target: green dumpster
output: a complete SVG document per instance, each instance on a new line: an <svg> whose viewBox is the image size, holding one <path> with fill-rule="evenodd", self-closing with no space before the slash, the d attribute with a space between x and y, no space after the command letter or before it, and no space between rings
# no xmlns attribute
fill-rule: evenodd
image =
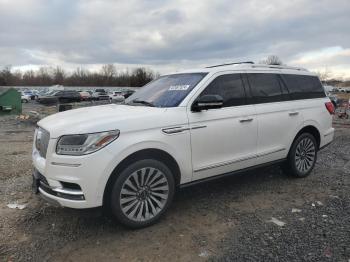
<svg viewBox="0 0 350 262"><path fill-rule="evenodd" d="M15 114L21 114L22 112L21 94L16 89L12 88L0 88L0 116L4 115Z"/></svg>

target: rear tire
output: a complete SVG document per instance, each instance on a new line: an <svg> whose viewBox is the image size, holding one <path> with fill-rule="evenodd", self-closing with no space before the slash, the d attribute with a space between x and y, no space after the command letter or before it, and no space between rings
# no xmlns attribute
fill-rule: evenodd
<svg viewBox="0 0 350 262"><path fill-rule="evenodd" d="M286 161L282 167L284 172L290 175L298 178L302 178L308 176L312 171L315 165L317 158L317 154L318 146L316 140L312 134L308 133L303 133L297 137L294 141L292 145Z"/></svg>
<svg viewBox="0 0 350 262"><path fill-rule="evenodd" d="M173 199L175 188L174 176L169 168L161 162L153 159L143 159L135 162L127 167L120 173L112 186L109 202L112 214L119 222L125 226L132 228L140 228L149 226L157 222L169 207Z"/></svg>

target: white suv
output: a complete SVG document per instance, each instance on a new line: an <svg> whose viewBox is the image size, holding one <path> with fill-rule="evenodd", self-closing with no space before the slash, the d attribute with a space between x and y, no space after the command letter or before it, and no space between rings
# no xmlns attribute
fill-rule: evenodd
<svg viewBox="0 0 350 262"><path fill-rule="evenodd" d="M318 150L333 141L332 115L334 108L330 100L326 97L319 79L312 73L300 68L260 65L247 62L221 65L162 76L143 87L127 99L124 105L111 104L68 111L49 116L39 122L36 132L32 156L35 168L33 188L45 198L66 207L77 208L106 207L122 224L136 228L152 224L168 209L177 188L263 165L282 162L285 171L297 177L305 177L311 172L315 164Z"/></svg>

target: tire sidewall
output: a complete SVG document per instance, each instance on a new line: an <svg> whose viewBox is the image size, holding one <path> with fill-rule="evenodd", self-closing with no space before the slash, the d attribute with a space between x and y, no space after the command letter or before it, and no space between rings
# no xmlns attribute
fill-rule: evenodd
<svg viewBox="0 0 350 262"><path fill-rule="evenodd" d="M110 204L111 212L120 223L128 227L133 228L140 228L144 227L149 226L157 222L166 211L169 207L173 199L175 190L175 183L173 174L167 166L161 162L157 160L151 159L143 159L145 160L140 160L130 165L122 171L120 173L114 183L111 190L110 199L109 198ZM122 189L123 184L132 173L140 169L147 167L152 167L157 169L161 171L165 176L167 180L169 187L169 192L167 201L163 208L156 216L151 219L147 221L143 221L139 222L130 220L123 212L120 205L120 193Z"/></svg>
<svg viewBox="0 0 350 262"><path fill-rule="evenodd" d="M289 164L289 168L291 168L292 174L297 177L305 177L309 175L312 171L313 170L317 160L317 153L318 149L316 140L313 135L312 135L308 133L304 133L297 137L297 139L293 142L289 155L288 160ZM311 168L307 172L303 173L299 171L296 165L295 157L296 149L299 144L301 140L305 139L306 138L310 138L313 143L315 147L315 156L314 161Z"/></svg>

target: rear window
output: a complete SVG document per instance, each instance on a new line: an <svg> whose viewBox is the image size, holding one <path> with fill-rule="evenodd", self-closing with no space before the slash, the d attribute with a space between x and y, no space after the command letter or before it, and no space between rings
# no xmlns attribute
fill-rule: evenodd
<svg viewBox="0 0 350 262"><path fill-rule="evenodd" d="M291 97L291 99L301 99L316 98L325 97L325 93L322 85L319 79L315 76L299 75L287 74L283 74L282 77L287 86L288 89Z"/></svg>
<svg viewBox="0 0 350 262"><path fill-rule="evenodd" d="M278 76L276 74L258 73L247 73L251 89L251 93L253 97L255 103L262 103L275 102L282 101L283 97L279 80Z"/></svg>

